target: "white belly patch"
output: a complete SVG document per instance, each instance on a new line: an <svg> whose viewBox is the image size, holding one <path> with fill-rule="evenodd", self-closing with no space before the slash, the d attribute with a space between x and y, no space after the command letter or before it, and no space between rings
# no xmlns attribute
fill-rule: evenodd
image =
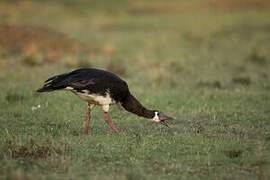
<svg viewBox="0 0 270 180"><path fill-rule="evenodd" d="M69 90L70 90L77 95L83 100L88 102L92 104L101 105L108 105L113 104L115 103L113 99L110 96L108 92L107 91L105 96L98 94L90 94L88 90L83 90L82 94L81 92L74 91L76 90L69 88L65 88Z"/></svg>

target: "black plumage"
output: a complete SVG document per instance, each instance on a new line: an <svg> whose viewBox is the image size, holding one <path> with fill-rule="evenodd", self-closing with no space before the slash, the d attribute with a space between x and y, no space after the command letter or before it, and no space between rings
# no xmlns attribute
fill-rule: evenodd
<svg viewBox="0 0 270 180"><path fill-rule="evenodd" d="M99 94L105 96L106 92L109 92L114 101L119 102L128 95L128 91L129 92L127 83L114 74L109 72L97 69L89 68L85 68L81 69L78 69L71 72L59 75L52 77L45 81L45 85L40 89L36 92L43 92L47 91L60 90L68 87L72 87L75 91L80 92L87 89L91 93Z"/></svg>
<svg viewBox="0 0 270 180"><path fill-rule="evenodd" d="M69 90L76 94L82 99L88 102L88 111L85 128L85 132L87 135L88 127L88 122L90 118L90 112L94 105L101 105L105 113L105 119L106 121L116 133L120 133L111 123L108 115L109 105L113 104L117 104L119 105L128 111L133 113L154 120L152 121L160 122L166 126L165 120L173 119L174 118L165 115L158 111L154 110L149 110L142 106L136 98L132 96L128 88L127 83L120 78L114 74L106 71L92 68L81 68L83 69L78 69L71 72L54 76L45 81L45 83L43 87L37 90L37 92L47 92L57 90L62 90L64 89Z"/></svg>

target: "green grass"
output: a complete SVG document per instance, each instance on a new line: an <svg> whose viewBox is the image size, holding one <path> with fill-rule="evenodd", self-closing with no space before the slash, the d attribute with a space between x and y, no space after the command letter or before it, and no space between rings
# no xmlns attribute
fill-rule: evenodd
<svg viewBox="0 0 270 180"><path fill-rule="evenodd" d="M270 179L270 173L270 42L270 13L267 5L250 7L232 4L229 9L224 4L213 1L171 1L165 5L163 1L121 1L121 3L113 1L81 1L30 1L25 3L4 1L0 3L0 23L32 25L42 26L63 33L75 41L82 42L95 50L87 53L73 53L65 49L56 61L46 61L46 49L35 48L30 52L31 62L24 60L25 55L29 55L29 50L22 49L18 52L0 44L0 179L125 179L129 180L146 179ZM38 94L34 91L41 86L44 80L53 75L66 72L81 66L88 66L110 70L117 73L128 82L131 92L139 99L142 104L151 109L158 109L167 114L177 117L168 128L136 116L112 106L110 110L110 115L115 126L121 131L120 135L114 134L104 121L102 109L98 106L93 110L88 137L83 135L83 126L87 105L70 92L56 92L45 94ZM36 64L36 57L44 58ZM39 105L39 109L31 110Z"/></svg>

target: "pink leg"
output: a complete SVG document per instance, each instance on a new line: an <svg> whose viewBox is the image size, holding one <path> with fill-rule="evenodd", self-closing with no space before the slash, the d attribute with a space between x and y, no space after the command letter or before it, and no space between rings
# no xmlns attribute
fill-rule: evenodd
<svg viewBox="0 0 270 180"><path fill-rule="evenodd" d="M113 131L118 134L120 133L117 128L113 125L109 117L108 112L104 112L104 115L106 123L110 126Z"/></svg>
<svg viewBox="0 0 270 180"><path fill-rule="evenodd" d="M91 117L90 113L92 108L90 104L88 104L88 110L86 114L86 118L84 128L84 134L87 135L88 135L88 131L89 123Z"/></svg>

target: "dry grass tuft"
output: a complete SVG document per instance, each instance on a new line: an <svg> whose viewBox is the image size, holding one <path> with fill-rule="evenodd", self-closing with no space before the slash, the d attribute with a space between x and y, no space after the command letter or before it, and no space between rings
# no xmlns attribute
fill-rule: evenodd
<svg viewBox="0 0 270 180"><path fill-rule="evenodd" d="M258 53L258 52L255 48L255 51L254 49L250 55L249 55L248 59L249 61L254 63L255 64L262 65L266 65L268 61L266 56L264 56Z"/></svg>
<svg viewBox="0 0 270 180"><path fill-rule="evenodd" d="M241 156L243 152L242 150L226 150L228 151L224 151L225 155L230 158L237 158Z"/></svg>
<svg viewBox="0 0 270 180"><path fill-rule="evenodd" d="M29 139L27 143L25 144L20 144L11 139L4 139L3 149L2 153L3 153L12 157L13 158L21 158L19 157L36 159L43 158L43 159L53 155L53 154L57 154L62 155L66 153L67 149L67 145L65 144L61 144L61 146L56 146L48 139L42 144L40 145L36 143L33 139Z"/></svg>
<svg viewBox="0 0 270 180"><path fill-rule="evenodd" d="M251 80L250 77L246 76L248 77L244 76L236 76L238 77L233 77L232 80L232 82L236 84L247 85L247 86L251 84Z"/></svg>
<svg viewBox="0 0 270 180"><path fill-rule="evenodd" d="M201 81L197 83L197 87L206 87L218 89L222 88L221 82L219 81L209 82Z"/></svg>
<svg viewBox="0 0 270 180"><path fill-rule="evenodd" d="M25 54L21 57L20 62L22 65L35 66L37 66L43 64L45 62L45 58L43 54L38 52L34 53L28 54Z"/></svg>

